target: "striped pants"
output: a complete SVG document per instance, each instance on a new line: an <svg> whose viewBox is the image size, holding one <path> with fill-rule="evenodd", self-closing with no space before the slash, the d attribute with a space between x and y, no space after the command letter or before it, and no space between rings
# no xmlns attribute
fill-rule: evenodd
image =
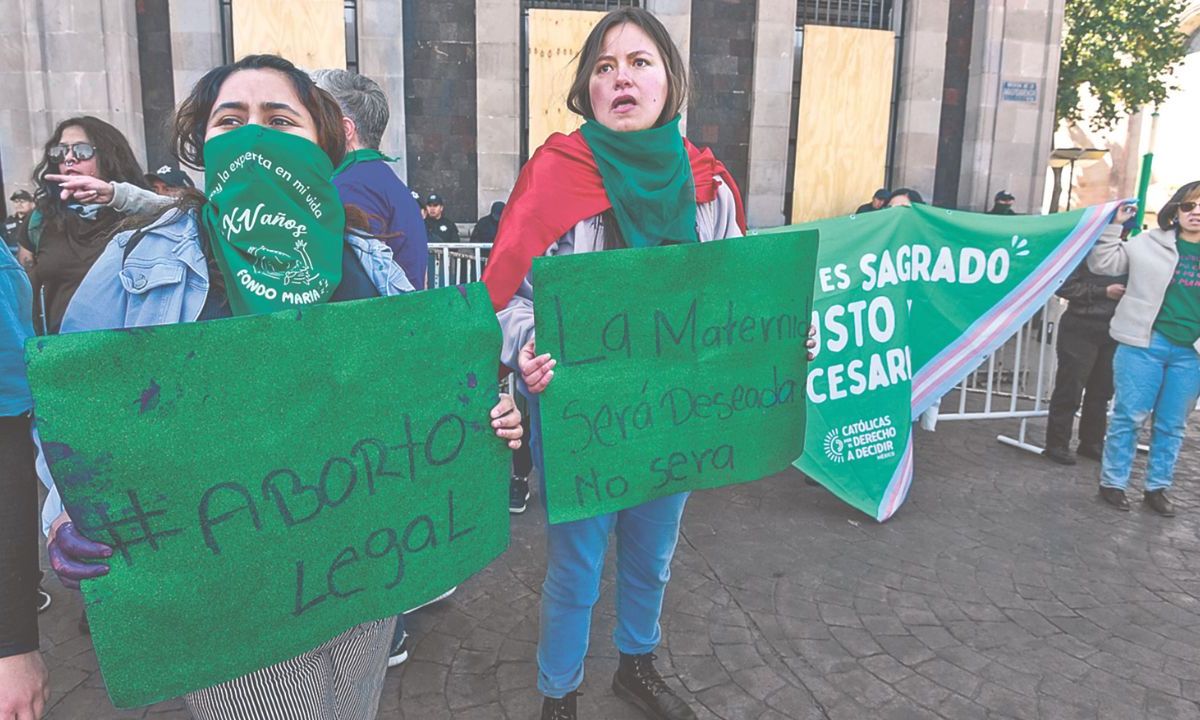
<svg viewBox="0 0 1200 720"><path fill-rule="evenodd" d="M185 696L187 708L196 720L371 720L376 717L395 617L357 625L326 643L300 656L204 690L196 691Z"/></svg>

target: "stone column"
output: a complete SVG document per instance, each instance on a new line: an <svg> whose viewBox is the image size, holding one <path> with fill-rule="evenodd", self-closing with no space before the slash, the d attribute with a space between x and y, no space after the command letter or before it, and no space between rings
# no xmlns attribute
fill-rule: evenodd
<svg viewBox="0 0 1200 720"><path fill-rule="evenodd" d="M792 94L797 0L758 0L755 34L754 82L752 96L747 195L747 218L749 226L771 227L785 224L784 207L788 163L793 162L788 152Z"/></svg>
<svg viewBox="0 0 1200 720"><path fill-rule="evenodd" d="M1039 212L1043 201L1049 154L1052 147L1064 0L1029 0L1018 5L1000 0L987 0L977 5L971 73L959 206L965 209L986 210L998 190L1006 190L1016 196L1015 207L1019 212Z"/></svg>
<svg viewBox="0 0 1200 720"><path fill-rule="evenodd" d="M645 0L644 6L660 20L666 28L680 52L684 61L685 67L691 68L691 48L690 44L691 28L692 0ZM687 104L685 103L681 111L680 131L686 135L687 121Z"/></svg>
<svg viewBox="0 0 1200 720"><path fill-rule="evenodd" d="M146 156L141 102L135 6L131 3L96 0L58 0L49 3L36 0L0 0L0 17L6 18L0 33L0 152L7 184L31 189L30 175L41 154L41 148L58 122L71 116L92 115L109 122L124 133L137 157Z"/></svg>
<svg viewBox="0 0 1200 720"><path fill-rule="evenodd" d="M397 159L403 172L403 179L407 182L406 116L405 110L402 0L360 0L358 7L358 61L359 72L377 82L387 96L390 114L387 128L381 142L381 151Z"/></svg>
<svg viewBox="0 0 1200 720"><path fill-rule="evenodd" d="M197 81L212 68L222 65L225 60L221 32L219 3L208 0L168 0L170 20L174 91L177 104L186 99ZM204 174L185 167L180 167L190 175L198 188L204 189Z"/></svg>
<svg viewBox="0 0 1200 720"><path fill-rule="evenodd" d="M890 187L912 187L930 199L933 190L944 78L944 67L949 5L947 0L913 0L904 4L903 33L895 129L894 162Z"/></svg>
<svg viewBox="0 0 1200 720"><path fill-rule="evenodd" d="M494 200L506 201L517 179L520 167L520 136L522 124L520 94L520 28L521 18L520 3L513 0L476 0L477 79L476 86L478 149L477 206L480 213L486 212Z"/></svg>

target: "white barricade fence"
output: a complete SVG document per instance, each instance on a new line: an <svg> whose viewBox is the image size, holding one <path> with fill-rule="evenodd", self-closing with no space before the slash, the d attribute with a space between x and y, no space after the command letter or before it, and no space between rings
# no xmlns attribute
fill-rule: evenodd
<svg viewBox="0 0 1200 720"><path fill-rule="evenodd" d="M977 367L952 391L942 398L938 421L1019 419L1017 436L999 435L997 441L1036 453L1041 453L1041 437L1031 438L1029 420L1047 417L1057 369L1056 343L1058 322L1066 308L1066 302L1055 297L1016 333Z"/></svg>
<svg viewBox="0 0 1200 720"><path fill-rule="evenodd" d="M429 243L428 287L435 288L480 281L487 257L492 245L488 243Z"/></svg>

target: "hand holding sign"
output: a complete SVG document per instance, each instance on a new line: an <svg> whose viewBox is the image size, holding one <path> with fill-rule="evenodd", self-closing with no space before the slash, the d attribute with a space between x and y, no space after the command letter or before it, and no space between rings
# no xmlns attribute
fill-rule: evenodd
<svg viewBox="0 0 1200 720"><path fill-rule="evenodd" d="M554 376L553 368L558 364L548 353L536 356L535 340L531 340L521 348L518 358L518 364L522 375L522 379L530 393L537 394L543 392Z"/></svg>
<svg viewBox="0 0 1200 720"><path fill-rule="evenodd" d="M57 571L82 583L96 651L108 690L118 708L144 704L217 684L296 656L363 622L387 617L425 602L478 571L507 547L507 449L521 445L520 413L485 380L494 373L500 333L484 287L478 284L402 296L314 306L297 311L125 331L74 333L30 340L27 352L41 439L52 475L68 509L50 547ZM108 568L78 561L107 554ZM442 366L430 369L429 357L443 358Z"/></svg>
<svg viewBox="0 0 1200 720"><path fill-rule="evenodd" d="M91 541L82 535L65 512L55 522L47 547L50 565L64 586L71 589L80 589L80 581L92 579L108 574L110 566L95 561L111 557L113 551L109 546Z"/></svg>

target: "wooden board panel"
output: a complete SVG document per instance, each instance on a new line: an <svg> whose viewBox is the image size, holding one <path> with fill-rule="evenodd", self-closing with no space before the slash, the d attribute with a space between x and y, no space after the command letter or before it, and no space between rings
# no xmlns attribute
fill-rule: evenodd
<svg viewBox="0 0 1200 720"><path fill-rule="evenodd" d="M531 154L553 132L569 133L583 124L583 118L569 111L566 106L566 99L576 68L576 55L592 29L605 13L601 12L547 9L530 9L528 13L527 35L529 80L528 89L528 146Z"/></svg>
<svg viewBox="0 0 1200 720"><path fill-rule="evenodd" d="M278 54L304 69L335 68L346 68L344 4L342 0L234 0L232 4L232 20L235 58L261 53Z"/></svg>
<svg viewBox="0 0 1200 720"><path fill-rule="evenodd" d="M884 183L888 142L895 41L892 32L808 25L804 30L801 80L791 222L801 222L850 214Z"/></svg>

